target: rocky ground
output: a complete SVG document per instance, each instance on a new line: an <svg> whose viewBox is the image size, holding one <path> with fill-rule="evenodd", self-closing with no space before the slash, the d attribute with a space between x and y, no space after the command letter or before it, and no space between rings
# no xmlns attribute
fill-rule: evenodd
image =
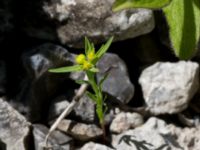
<svg viewBox="0 0 200 150"><path fill-rule="evenodd" d="M167 32L168 29L161 10L154 11L143 9L126 10L116 13L111 12L112 0L42 0L17 1L11 0L1 0L0 5L0 128L0 150L43 150L45 138L53 122L69 104L79 86L74 80L84 78L83 72L75 73L57 74L49 73L47 69L75 64L74 57L83 51L83 40L85 35L95 43L97 48L111 36L115 36L115 40L108 52L98 63L99 72L96 77L99 81L109 69L109 75L103 85L103 90L107 97L108 110L105 117L107 140L102 139L103 132L99 125L95 110L95 104L85 94L78 105L59 125L49 138L48 143L51 150L164 150L198 150L200 146L200 114L199 69L200 55L199 50L191 60L182 61L175 57L172 51Z"/></svg>

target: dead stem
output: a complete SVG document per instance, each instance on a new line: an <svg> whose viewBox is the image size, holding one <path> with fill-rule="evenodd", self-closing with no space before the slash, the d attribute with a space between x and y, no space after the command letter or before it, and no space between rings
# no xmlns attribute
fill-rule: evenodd
<svg viewBox="0 0 200 150"><path fill-rule="evenodd" d="M62 113L52 125L50 128L49 132L48 133L45 138L45 145L48 146L48 139L49 137L52 133L58 126L61 121L71 112L78 103L80 99L84 94L86 91L88 87L88 84L82 84L78 90L76 94L73 98L71 103L69 105ZM84 80L87 80L87 77L85 76Z"/></svg>

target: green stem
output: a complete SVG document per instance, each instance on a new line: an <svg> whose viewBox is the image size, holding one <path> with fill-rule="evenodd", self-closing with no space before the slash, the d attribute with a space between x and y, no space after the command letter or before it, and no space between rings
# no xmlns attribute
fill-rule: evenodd
<svg viewBox="0 0 200 150"><path fill-rule="evenodd" d="M104 118L103 103L103 97L102 92L98 86L98 84L96 82L95 77L95 73L88 71L86 71L87 76L90 84L96 96L96 112L99 119L100 124L103 131L103 135L104 139L106 138L106 134L104 122Z"/></svg>

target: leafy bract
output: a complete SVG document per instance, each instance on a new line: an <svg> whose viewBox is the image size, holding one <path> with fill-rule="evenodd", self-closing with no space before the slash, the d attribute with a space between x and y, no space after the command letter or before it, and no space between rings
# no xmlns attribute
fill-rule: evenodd
<svg viewBox="0 0 200 150"><path fill-rule="evenodd" d="M197 44L199 40L200 34L200 0L173 0L168 6L164 8L164 12L169 26L170 39L174 50L176 55L180 58L183 59L190 59L193 55L195 52L197 48Z"/></svg>
<svg viewBox="0 0 200 150"><path fill-rule="evenodd" d="M71 72L82 71L82 67L79 65L73 65L75 66L70 66L57 68L53 69L49 69L49 72L56 73L62 73Z"/></svg>
<svg viewBox="0 0 200 150"><path fill-rule="evenodd" d="M161 8L167 5L172 1L170 0L116 0L113 6L113 11L118 11L123 9L132 8L147 8L156 9Z"/></svg>
<svg viewBox="0 0 200 150"><path fill-rule="evenodd" d="M101 58L104 53L105 55L106 50L107 51L111 44L113 40L113 37L112 37L105 43L107 44L102 45L100 48L96 53L96 56L99 60Z"/></svg>

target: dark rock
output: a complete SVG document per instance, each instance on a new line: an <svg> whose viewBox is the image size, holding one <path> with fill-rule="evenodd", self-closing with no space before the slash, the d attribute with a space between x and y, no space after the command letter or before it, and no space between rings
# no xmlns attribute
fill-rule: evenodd
<svg viewBox="0 0 200 150"><path fill-rule="evenodd" d="M83 0L85 1L77 0L73 0L69 1L65 0L50 1L40 0L38 1L26 1L23 3L26 7L22 13L23 19L22 25L28 35L39 38L51 40L58 40L63 43L74 47L78 47L83 46L83 40L84 36L86 36L96 43L98 43L107 40L110 36L114 35L116 40L123 40L128 38L132 38L143 34L148 33L154 28L154 19L153 14L151 10L143 9L138 9L126 10L115 13L112 12L111 8L114 0ZM48 24L48 26L45 25Z"/></svg>
<svg viewBox="0 0 200 150"><path fill-rule="evenodd" d="M72 139L68 136L59 131L54 131L50 136L48 140L48 146L49 146L54 150L70 150L71 148L70 144L72 144ZM45 138L49 130L48 128L43 125L39 124L35 124L34 126L33 124L33 132L34 140L35 150L44 150L42 149L46 146L44 144Z"/></svg>
<svg viewBox="0 0 200 150"><path fill-rule="evenodd" d="M196 63L188 61L189 62L182 61L180 61L176 63L163 62L159 62L149 67L144 70L143 71L140 77L139 81L142 87L143 95L148 108L151 112L157 115L162 114L172 114L183 111L185 109L186 109L190 101L196 93L199 87L199 65Z"/></svg>
<svg viewBox="0 0 200 150"><path fill-rule="evenodd" d="M101 136L102 136L103 132L100 128L93 124L88 124L80 123L70 120L62 120L60 124L58 125L58 129L70 135L74 138L78 140L83 141L93 140Z"/></svg>
<svg viewBox="0 0 200 150"><path fill-rule="evenodd" d="M30 139L30 126L31 124L20 114L15 110L6 102L2 99L0 99L0 140L4 143L6 144L6 149L9 150L28 150L30 145L29 141Z"/></svg>
<svg viewBox="0 0 200 150"><path fill-rule="evenodd" d="M23 88L18 96L18 100L21 104L22 101L27 107L27 112L29 116L28 118L32 121L36 121L47 118L48 109L51 99L63 84L67 84L63 81L67 81L69 74L57 74L48 72L48 69L53 68L58 68L56 67L71 65L73 60L73 55L71 54L65 49L59 46L48 43L43 45L42 45L29 52L24 54L22 58L25 70L26 70L26 77L24 78L24 82L22 82L22 86Z"/></svg>
<svg viewBox="0 0 200 150"><path fill-rule="evenodd" d="M122 59L119 58L116 54L106 53L99 62L97 66L100 70L100 71L97 75L97 80L100 81L107 73L108 75L108 76L106 80L104 81L103 86L103 92L104 92L122 102L123 103L128 103L132 98L134 94L134 86L131 82L129 78L129 77L126 65L125 64Z"/></svg>

